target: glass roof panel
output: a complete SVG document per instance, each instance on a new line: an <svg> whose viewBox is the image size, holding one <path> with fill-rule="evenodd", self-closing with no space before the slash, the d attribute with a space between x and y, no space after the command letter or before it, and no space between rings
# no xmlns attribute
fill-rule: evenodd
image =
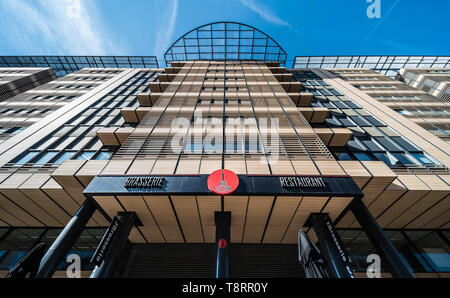
<svg viewBox="0 0 450 298"><path fill-rule="evenodd" d="M58 77L64 76L83 68L137 68L159 68L158 62L156 56L0 56L0 67L52 67Z"/></svg>
<svg viewBox="0 0 450 298"><path fill-rule="evenodd" d="M370 68L381 73L389 76L395 78L398 72L402 68L450 68L450 56L377 56L372 56L296 56L293 63L293 69L304 68Z"/></svg>
<svg viewBox="0 0 450 298"><path fill-rule="evenodd" d="M231 22L218 22L207 24L194 29L184 35L177 40L172 45L166 52L164 56L167 67L174 61L182 61L196 59L206 60L210 59L217 60L257 60L279 62L281 66L285 66L287 55L278 43L265 33L253 27L241 23Z"/></svg>

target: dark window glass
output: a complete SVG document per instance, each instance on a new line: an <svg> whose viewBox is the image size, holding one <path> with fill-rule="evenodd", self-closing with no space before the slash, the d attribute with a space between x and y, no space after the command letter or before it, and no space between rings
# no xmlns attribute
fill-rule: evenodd
<svg viewBox="0 0 450 298"><path fill-rule="evenodd" d="M355 126L354 122L351 121L347 118L339 118L339 121L342 122L345 127L355 127L356 125ZM353 118L352 119L353 121Z"/></svg>
<svg viewBox="0 0 450 298"><path fill-rule="evenodd" d="M401 258L405 261L407 265L412 271L417 272L433 272L430 266L420 258L418 252L404 235L399 231L385 231L386 236L388 237L396 249L399 253Z"/></svg>
<svg viewBox="0 0 450 298"><path fill-rule="evenodd" d="M372 124L378 127L386 126L386 125L378 120L374 117L370 116L365 116L365 119L371 123Z"/></svg>
<svg viewBox="0 0 450 298"><path fill-rule="evenodd" d="M330 92L334 95L339 96L344 95L338 91L334 89L330 89Z"/></svg>
<svg viewBox="0 0 450 298"><path fill-rule="evenodd" d="M366 121L361 117L354 116L349 118L353 119L352 120L360 126L364 127L365 126L373 126L368 122Z"/></svg>
<svg viewBox="0 0 450 298"><path fill-rule="evenodd" d="M365 153L354 153L355 157L360 161L370 161L374 160L371 156Z"/></svg>
<svg viewBox="0 0 450 298"><path fill-rule="evenodd" d="M7 270L5 269L10 269L25 255L27 251L34 246L42 233L43 233L44 229L40 228L32 229L23 228L19 228L13 230L7 237L0 242L0 251L2 251L3 256L0 262L0 269Z"/></svg>
<svg viewBox="0 0 450 298"><path fill-rule="evenodd" d="M396 146L388 139L384 137L375 137L376 141L378 142L385 148L389 151L392 152L401 152L402 150Z"/></svg>
<svg viewBox="0 0 450 298"><path fill-rule="evenodd" d="M368 266L367 259L368 255L377 253L375 249L365 233L360 230L338 230L338 233L347 252L351 260L350 266L357 272L366 272ZM390 270L385 267L385 262L381 262L381 272L387 272Z"/></svg>
<svg viewBox="0 0 450 298"><path fill-rule="evenodd" d="M405 138L399 137L392 137L392 141L393 140L398 144L408 151L411 152L421 152L422 150L404 139Z"/></svg>
<svg viewBox="0 0 450 298"><path fill-rule="evenodd" d="M334 103L338 108L343 109L348 109L348 106L342 102L336 101Z"/></svg>
<svg viewBox="0 0 450 298"><path fill-rule="evenodd" d="M370 151L375 152L381 152L386 151L378 145L376 143L371 140L362 140L363 144L368 147Z"/></svg>
<svg viewBox="0 0 450 298"><path fill-rule="evenodd" d="M397 164L397 160L396 159L392 157L392 155L385 153L374 153L374 155L378 160L383 161L386 165L391 166L393 166Z"/></svg>
<svg viewBox="0 0 450 298"><path fill-rule="evenodd" d="M405 154L401 153L393 153L393 156L398 160L398 164L407 165L411 165L415 164L412 160L408 158Z"/></svg>
<svg viewBox="0 0 450 298"><path fill-rule="evenodd" d="M433 269L437 272L450 272L450 249L448 245L436 232L432 231L405 231L408 237L412 240L414 244L420 251L421 255L426 262L431 265Z"/></svg>
<svg viewBox="0 0 450 298"><path fill-rule="evenodd" d="M345 103L350 107L354 109L360 109L361 107L353 102L351 101L346 101Z"/></svg>
<svg viewBox="0 0 450 298"><path fill-rule="evenodd" d="M342 126L342 124L338 119L337 121L336 117L331 117L333 118L327 118L325 122L328 125L326 126L334 127L338 127Z"/></svg>
<svg viewBox="0 0 450 298"><path fill-rule="evenodd" d="M367 151L367 148L359 142L358 142L354 139L352 139L347 142L347 149L353 152L358 151Z"/></svg>
<svg viewBox="0 0 450 298"><path fill-rule="evenodd" d="M330 93L329 90L325 89L319 89L319 90L323 95L328 96L332 95L331 91Z"/></svg>
<svg viewBox="0 0 450 298"><path fill-rule="evenodd" d="M352 156L348 153L335 153L337 157L337 159L342 161L349 160L354 160L354 158L352 158Z"/></svg>

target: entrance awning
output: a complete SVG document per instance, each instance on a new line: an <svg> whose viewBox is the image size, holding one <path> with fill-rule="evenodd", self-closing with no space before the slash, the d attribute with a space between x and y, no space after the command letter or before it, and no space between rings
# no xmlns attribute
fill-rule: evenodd
<svg viewBox="0 0 450 298"><path fill-rule="evenodd" d="M144 226L135 228L130 237L131 241L138 243L215 243L215 234L214 211L232 211L231 234L231 242L236 243L296 243L298 230L302 228L309 215L314 212L327 212L334 221L355 197L361 197L362 193L350 176L291 176L239 175L239 186L232 195L220 196L213 194L208 188L207 181L208 175L116 175L99 175L94 178L84 192L85 196L94 198L111 217L122 211L136 212Z"/></svg>

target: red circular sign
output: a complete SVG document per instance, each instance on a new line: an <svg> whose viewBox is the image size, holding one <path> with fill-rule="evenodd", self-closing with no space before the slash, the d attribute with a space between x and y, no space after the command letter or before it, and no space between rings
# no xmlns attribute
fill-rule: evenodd
<svg viewBox="0 0 450 298"><path fill-rule="evenodd" d="M213 172L209 176L207 180L208 189L215 194L220 195L227 195L231 194L237 190L239 183L239 179L237 175L233 172L225 169L221 169Z"/></svg>
<svg viewBox="0 0 450 298"><path fill-rule="evenodd" d="M223 239L223 238L219 240L218 243L219 248L226 248L228 244L226 240L227 239Z"/></svg>

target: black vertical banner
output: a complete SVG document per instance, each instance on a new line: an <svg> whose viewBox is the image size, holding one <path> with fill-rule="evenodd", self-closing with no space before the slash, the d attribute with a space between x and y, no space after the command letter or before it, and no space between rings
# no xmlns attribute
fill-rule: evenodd
<svg viewBox="0 0 450 298"><path fill-rule="evenodd" d="M119 220L116 215L112 220L110 225L103 237L92 258L91 259L91 263L96 264L94 265L100 266L110 245L111 245L112 240L118 229L120 224Z"/></svg>

